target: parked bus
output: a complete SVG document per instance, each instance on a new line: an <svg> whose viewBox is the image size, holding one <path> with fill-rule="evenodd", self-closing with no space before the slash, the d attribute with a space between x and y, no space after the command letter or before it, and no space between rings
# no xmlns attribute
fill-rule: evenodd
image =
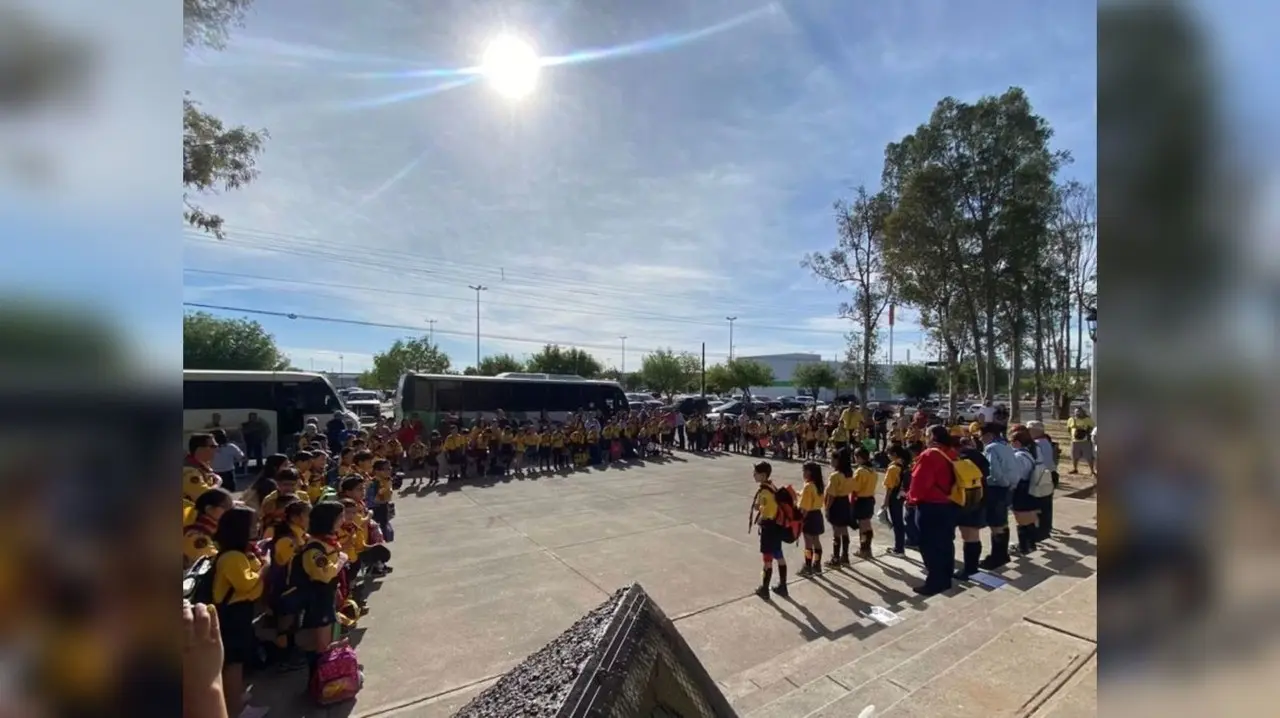
<svg viewBox="0 0 1280 718"><path fill-rule="evenodd" d="M418 417L428 428L436 428L449 415L469 421L479 418L494 418L501 409L508 419L519 421L564 421L568 413L595 410L606 416L628 409L627 397L617 382L588 380L575 375L507 373L492 377L408 373L401 377L396 395L395 419Z"/></svg>
<svg viewBox="0 0 1280 718"><path fill-rule="evenodd" d="M267 423L270 431L264 448L267 453L294 448L282 445L291 436L300 432L308 419L314 418L323 432L326 423L339 411L350 426L359 426L359 419L346 408L328 379L322 374L306 372L225 371L183 370L183 423L184 439L192 433L208 430L214 414L220 415L220 425L233 440L241 441L240 428L252 412Z"/></svg>

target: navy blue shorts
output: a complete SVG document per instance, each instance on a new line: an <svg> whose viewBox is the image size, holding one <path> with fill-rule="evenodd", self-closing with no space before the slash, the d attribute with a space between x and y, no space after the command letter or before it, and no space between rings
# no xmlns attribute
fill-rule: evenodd
<svg viewBox="0 0 1280 718"><path fill-rule="evenodd" d="M999 527L1004 527L1008 525L1010 502L1010 490L1003 487L988 487L985 493L983 510L985 526L994 528Z"/></svg>

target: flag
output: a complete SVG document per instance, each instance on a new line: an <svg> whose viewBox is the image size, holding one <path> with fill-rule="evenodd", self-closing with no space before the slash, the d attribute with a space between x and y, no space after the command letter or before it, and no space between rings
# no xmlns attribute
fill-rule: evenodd
<svg viewBox="0 0 1280 718"><path fill-rule="evenodd" d="M888 323L890 327L894 326L895 312L895 304L891 303L888 310Z"/></svg>

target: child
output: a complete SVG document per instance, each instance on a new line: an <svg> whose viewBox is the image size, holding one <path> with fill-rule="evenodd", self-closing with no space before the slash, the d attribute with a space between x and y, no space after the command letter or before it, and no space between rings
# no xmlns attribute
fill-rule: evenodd
<svg viewBox="0 0 1280 718"><path fill-rule="evenodd" d="M374 461L372 468L374 480L370 488L372 499L369 503L372 519L376 521L386 541L394 541L394 534L391 525L391 520L394 516L395 507L392 498L393 489L392 466L390 461L386 459L379 459Z"/></svg>
<svg viewBox="0 0 1280 718"><path fill-rule="evenodd" d="M283 661L286 668L301 667L302 662L293 657L297 648L294 634L297 624L298 614L302 607L298 590L289 584L289 570L294 558L307 543L306 530L310 521L311 506L302 501L294 501L284 508L282 521L273 528L273 537L268 543L266 552L270 557L269 567L265 573L265 590L270 610L274 614L277 634L275 642L277 649L284 653Z"/></svg>
<svg viewBox="0 0 1280 718"><path fill-rule="evenodd" d="M827 520L833 528L833 555L826 565L830 568L838 568L849 564L848 549L850 543L848 528L852 522L852 511L850 499L852 492L854 474L851 453L846 447L835 452L831 460L832 466L835 470L829 475L824 500Z"/></svg>
<svg viewBox="0 0 1280 718"><path fill-rule="evenodd" d="M904 448L896 443L890 445L887 452L890 462L885 474L884 483L886 503L894 537L894 544L889 553L902 556L905 550L906 528L904 521L904 502L910 479L910 474L907 470L908 457Z"/></svg>
<svg viewBox="0 0 1280 718"><path fill-rule="evenodd" d="M782 547L782 529L776 522L778 507L775 495L776 490L771 481L771 465L767 462L760 462L754 466L753 477L758 484L749 517L749 530L754 527L759 535L759 545L763 563L762 583L755 593L762 598L770 600L770 582L773 572L774 561L777 561L779 582L772 590L784 598L788 596L786 581L787 569Z"/></svg>
<svg viewBox="0 0 1280 718"><path fill-rule="evenodd" d="M860 446L853 451L858 466L854 474L852 490L853 496L852 510L854 519L859 527L860 537L859 548L855 555L866 560L872 558L872 542L874 533L872 520L875 514L875 492L877 480L876 472L872 469L870 451L864 446Z"/></svg>
<svg viewBox="0 0 1280 718"><path fill-rule="evenodd" d="M337 605L339 590L340 574L345 571L349 557L341 551L338 534L343 512L342 504L325 500L311 510L308 525L309 540L295 558L290 570L291 582L298 586L298 603L302 608L298 641L307 652L309 667L315 671L320 654L328 650L333 638L334 626L337 622Z"/></svg>
<svg viewBox="0 0 1280 718"><path fill-rule="evenodd" d="M825 530L825 524L822 514L825 489L821 468L816 462L806 462L802 468L804 487L797 507L803 514L803 532L805 548L805 565L797 574L804 576L819 575L822 571L822 548L821 537Z"/></svg>
<svg viewBox="0 0 1280 718"><path fill-rule="evenodd" d="M221 517L234 506L232 495L224 488L214 488L203 492L195 501L194 509L190 512L191 520L183 529L183 569L187 569L199 559L207 556L211 557L216 555L218 550L214 541L214 537Z"/></svg>
<svg viewBox="0 0 1280 718"><path fill-rule="evenodd" d="M284 497L293 497L300 500L306 500L304 496L297 493L299 484L299 476L297 470L291 467L282 469L276 474L276 490L264 498L258 511L259 521L259 535L265 536L267 529L280 521L281 514L277 506Z"/></svg>
<svg viewBox="0 0 1280 718"><path fill-rule="evenodd" d="M252 539L254 528L254 511L247 507L234 507L221 516L214 539L219 548L214 568L213 596L223 647L223 686L228 715L239 716L242 710L246 686L244 678L245 667L257 658L257 640L254 624L256 613L255 604L263 594L262 557Z"/></svg>
<svg viewBox="0 0 1280 718"><path fill-rule="evenodd" d="M460 480L462 471L465 461L465 451L467 443L467 439L459 433L458 426L450 426L450 430L443 443L447 459L447 477L449 481Z"/></svg>

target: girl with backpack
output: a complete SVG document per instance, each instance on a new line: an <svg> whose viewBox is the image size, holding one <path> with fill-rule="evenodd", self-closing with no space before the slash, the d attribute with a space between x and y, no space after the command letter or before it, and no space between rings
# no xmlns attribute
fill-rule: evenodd
<svg viewBox="0 0 1280 718"><path fill-rule="evenodd" d="M1024 556L1033 552L1039 539L1037 525L1038 511L1041 506L1041 500L1030 495L1030 482L1036 467L1035 443L1030 434L1025 428L1019 427L1010 437L1010 444L1013 448L1018 467L1019 480L1012 493L1011 506L1017 527L1018 543L1018 551Z"/></svg>
<svg viewBox="0 0 1280 718"><path fill-rule="evenodd" d="M262 578L263 558L253 540L255 512L247 507L234 507L221 516L214 538L220 552L215 560L212 599L216 608L224 652L223 671L224 695L229 715L239 716L244 708L242 704L246 687L243 670L257 657L257 641L254 625L257 601L263 595L264 585Z"/></svg>
<svg viewBox="0 0 1280 718"><path fill-rule="evenodd" d="M825 523L823 517L823 497L825 490L821 466L814 462L806 462L802 468L804 486L797 506L803 515L803 532L805 551L805 565L798 573L801 577L822 574L822 548L821 537L825 530Z"/></svg>

